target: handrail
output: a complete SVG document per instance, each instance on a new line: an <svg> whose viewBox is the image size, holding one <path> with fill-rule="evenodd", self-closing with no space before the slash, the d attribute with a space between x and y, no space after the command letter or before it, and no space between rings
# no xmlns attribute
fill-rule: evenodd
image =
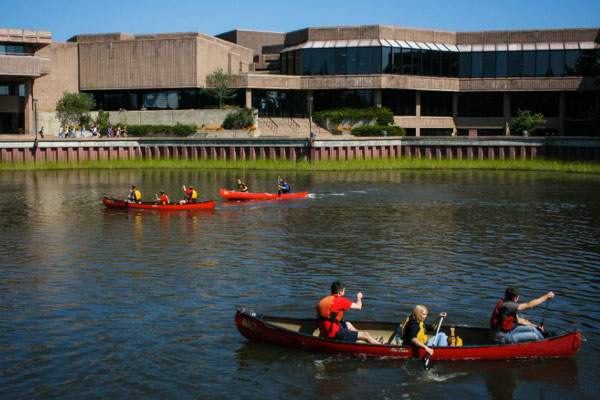
<svg viewBox="0 0 600 400"><path fill-rule="evenodd" d="M278 124L269 117L263 117L261 119L266 126L272 131L277 134Z"/></svg>
<svg viewBox="0 0 600 400"><path fill-rule="evenodd" d="M300 124L297 122L292 118L287 118L287 120L288 124L293 131L297 133L300 128Z"/></svg>

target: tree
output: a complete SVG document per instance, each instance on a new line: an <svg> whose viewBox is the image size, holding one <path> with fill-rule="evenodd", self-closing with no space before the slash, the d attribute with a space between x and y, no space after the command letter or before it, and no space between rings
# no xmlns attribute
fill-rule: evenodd
<svg viewBox="0 0 600 400"><path fill-rule="evenodd" d="M543 114L540 113L532 114L530 110L524 110L518 109L518 117L513 120L513 124L511 129L516 132L520 132L527 131L531 135L535 130L538 126L543 125L547 122Z"/></svg>
<svg viewBox="0 0 600 400"><path fill-rule="evenodd" d="M218 68L211 74L206 77L207 88L206 86L205 91L208 95L217 99L219 103L219 108L222 108L224 101L228 99L233 99L236 95L235 90L229 87L230 81L230 75L224 73L222 68Z"/></svg>
<svg viewBox="0 0 600 400"><path fill-rule="evenodd" d="M85 122L89 121L89 111L95 107L96 103L87 93L68 93L65 91L62 98L57 101L56 108L56 115L57 117L63 125L80 125Z"/></svg>
<svg viewBox="0 0 600 400"><path fill-rule="evenodd" d="M246 107L242 109L234 112L229 113L226 117L222 125L223 129L243 129L251 127L254 125L254 110Z"/></svg>

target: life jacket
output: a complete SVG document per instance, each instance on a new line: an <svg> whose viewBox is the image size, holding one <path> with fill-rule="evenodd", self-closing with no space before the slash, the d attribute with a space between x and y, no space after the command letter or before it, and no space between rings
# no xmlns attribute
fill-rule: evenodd
<svg viewBox="0 0 600 400"><path fill-rule="evenodd" d="M248 190L246 185L242 183L240 184L238 184L238 190L243 192L247 192Z"/></svg>
<svg viewBox="0 0 600 400"><path fill-rule="evenodd" d="M134 192L135 199L136 201L140 201L141 197L141 193L140 191L136 189Z"/></svg>
<svg viewBox="0 0 600 400"><path fill-rule="evenodd" d="M317 314L318 320L322 321L326 321L330 322L329 328L326 336L330 338L334 324L338 324L339 325L342 319L344 313L343 309L338 312L332 312L331 309L334 300L336 296L330 295L325 297L318 303L317 308Z"/></svg>
<svg viewBox="0 0 600 400"><path fill-rule="evenodd" d="M165 194L163 194L160 199L160 201L164 204L169 204L170 201L169 200L168 196Z"/></svg>
<svg viewBox="0 0 600 400"><path fill-rule="evenodd" d="M191 192L189 192L187 193L188 197L188 200L196 200L197 198L197 193L194 188L193 190L192 188Z"/></svg>
<svg viewBox="0 0 600 400"><path fill-rule="evenodd" d="M512 330L514 326L515 315L511 315L507 317L502 321L500 321L499 316L499 311L504 302L505 301L501 300L500 301L495 308L490 319L490 327L495 328L499 330L508 331Z"/></svg>
<svg viewBox="0 0 600 400"><path fill-rule="evenodd" d="M426 334L425 333L425 329L424 322L422 321L418 323L420 328L419 330L416 338L424 344L426 344L427 340L428 339ZM409 321L410 321L411 316L408 316L402 325L402 338L404 341L404 335L406 326L407 326ZM412 343L405 343L405 345L412 345Z"/></svg>

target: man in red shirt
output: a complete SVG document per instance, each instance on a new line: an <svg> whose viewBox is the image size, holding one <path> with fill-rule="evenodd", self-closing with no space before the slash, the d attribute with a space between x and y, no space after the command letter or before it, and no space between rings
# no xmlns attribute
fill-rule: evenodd
<svg viewBox="0 0 600 400"><path fill-rule="evenodd" d="M344 311L349 309L362 310L362 298L363 296L361 292L357 292L357 299L354 303L344 297L345 291L345 285L337 280L331 286L331 291L332 295L327 296L320 301L317 307L318 326L322 336L326 338L349 342L354 342L358 339L362 339L372 344L381 344L383 338L374 339L371 334L365 331L359 331L349 322L342 320Z"/></svg>

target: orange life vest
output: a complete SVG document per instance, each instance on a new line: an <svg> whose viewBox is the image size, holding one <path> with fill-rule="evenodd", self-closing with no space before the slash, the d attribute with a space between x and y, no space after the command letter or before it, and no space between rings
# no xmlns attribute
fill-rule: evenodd
<svg viewBox="0 0 600 400"><path fill-rule="evenodd" d="M499 320L499 310L504 302L502 299L497 305L494 310L491 317L490 322L490 327L498 329L505 331L509 331L513 329L514 325L515 316L513 315L507 317L502 321Z"/></svg>
<svg viewBox="0 0 600 400"><path fill-rule="evenodd" d="M317 316L319 320L327 321L330 322L329 329L327 333L328 338L331 334L334 324L338 324L339 325L342 319L344 313L343 309L338 312L332 312L331 309L334 300L336 296L330 295L325 297L318 303L317 308Z"/></svg>

